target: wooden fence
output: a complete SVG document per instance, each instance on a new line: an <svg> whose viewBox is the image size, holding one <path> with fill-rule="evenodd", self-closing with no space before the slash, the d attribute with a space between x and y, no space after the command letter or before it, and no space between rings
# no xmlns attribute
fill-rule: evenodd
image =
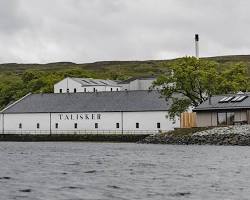
<svg viewBox="0 0 250 200"><path fill-rule="evenodd" d="M194 112L188 113L190 112L185 112L181 114L180 123L181 128L190 128L195 127L197 126L196 119L196 113Z"/></svg>

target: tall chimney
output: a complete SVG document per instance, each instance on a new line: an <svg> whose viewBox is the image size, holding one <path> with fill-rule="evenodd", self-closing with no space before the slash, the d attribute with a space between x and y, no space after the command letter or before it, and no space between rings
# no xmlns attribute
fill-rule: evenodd
<svg viewBox="0 0 250 200"><path fill-rule="evenodd" d="M199 59L199 35L197 34L195 34L195 54L197 59Z"/></svg>

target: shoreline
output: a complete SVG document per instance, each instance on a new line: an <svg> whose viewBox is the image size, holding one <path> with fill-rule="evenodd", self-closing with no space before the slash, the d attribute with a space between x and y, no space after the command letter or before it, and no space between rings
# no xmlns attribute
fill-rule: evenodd
<svg viewBox="0 0 250 200"><path fill-rule="evenodd" d="M46 134L41 134L37 135L31 134L0 134L0 142L110 142L131 143L135 143L140 141L146 138L150 134L53 134L50 135Z"/></svg>
<svg viewBox="0 0 250 200"><path fill-rule="evenodd" d="M182 129L177 129L173 131L168 132L157 135L151 135L141 140L139 143L146 144L162 144L185 145L219 145L230 146L228 145L250 146L250 125L243 126L245 125L241 125L239 126L217 127L198 128Z"/></svg>

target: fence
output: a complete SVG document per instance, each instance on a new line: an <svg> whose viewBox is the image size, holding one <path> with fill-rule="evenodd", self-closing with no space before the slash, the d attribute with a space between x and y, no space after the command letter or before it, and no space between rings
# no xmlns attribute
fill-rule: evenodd
<svg viewBox="0 0 250 200"><path fill-rule="evenodd" d="M181 114L180 122L181 128L188 128L197 127L196 118L196 114L195 112L187 113L189 112L185 112Z"/></svg>

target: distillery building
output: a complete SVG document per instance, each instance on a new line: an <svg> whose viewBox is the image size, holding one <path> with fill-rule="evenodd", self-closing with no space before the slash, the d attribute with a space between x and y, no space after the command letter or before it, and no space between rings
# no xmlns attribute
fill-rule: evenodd
<svg viewBox="0 0 250 200"><path fill-rule="evenodd" d="M243 124L250 124L250 94L248 93L238 93L240 94L224 95L220 95L214 96L209 99L194 109L192 110L197 113L196 114L197 118L197 127L218 126L234 125Z"/></svg>
<svg viewBox="0 0 250 200"><path fill-rule="evenodd" d="M166 117L171 103L163 98L160 98L160 94L156 91L150 91L143 90L139 91L82 92L69 93L54 91L57 93L43 94L29 94L2 110L0 114L0 129L2 133L7 134L15 133L46 134L50 134L65 133L69 134L80 133L118 133L122 134L129 133L157 133L163 131L169 131L179 126L179 120L173 121Z"/></svg>
<svg viewBox="0 0 250 200"><path fill-rule="evenodd" d="M123 86L118 85L117 82L116 82L112 80L92 79L93 78L77 78L67 77L54 85L54 93L68 93L87 92L92 92L111 91L120 91L122 87Z"/></svg>

